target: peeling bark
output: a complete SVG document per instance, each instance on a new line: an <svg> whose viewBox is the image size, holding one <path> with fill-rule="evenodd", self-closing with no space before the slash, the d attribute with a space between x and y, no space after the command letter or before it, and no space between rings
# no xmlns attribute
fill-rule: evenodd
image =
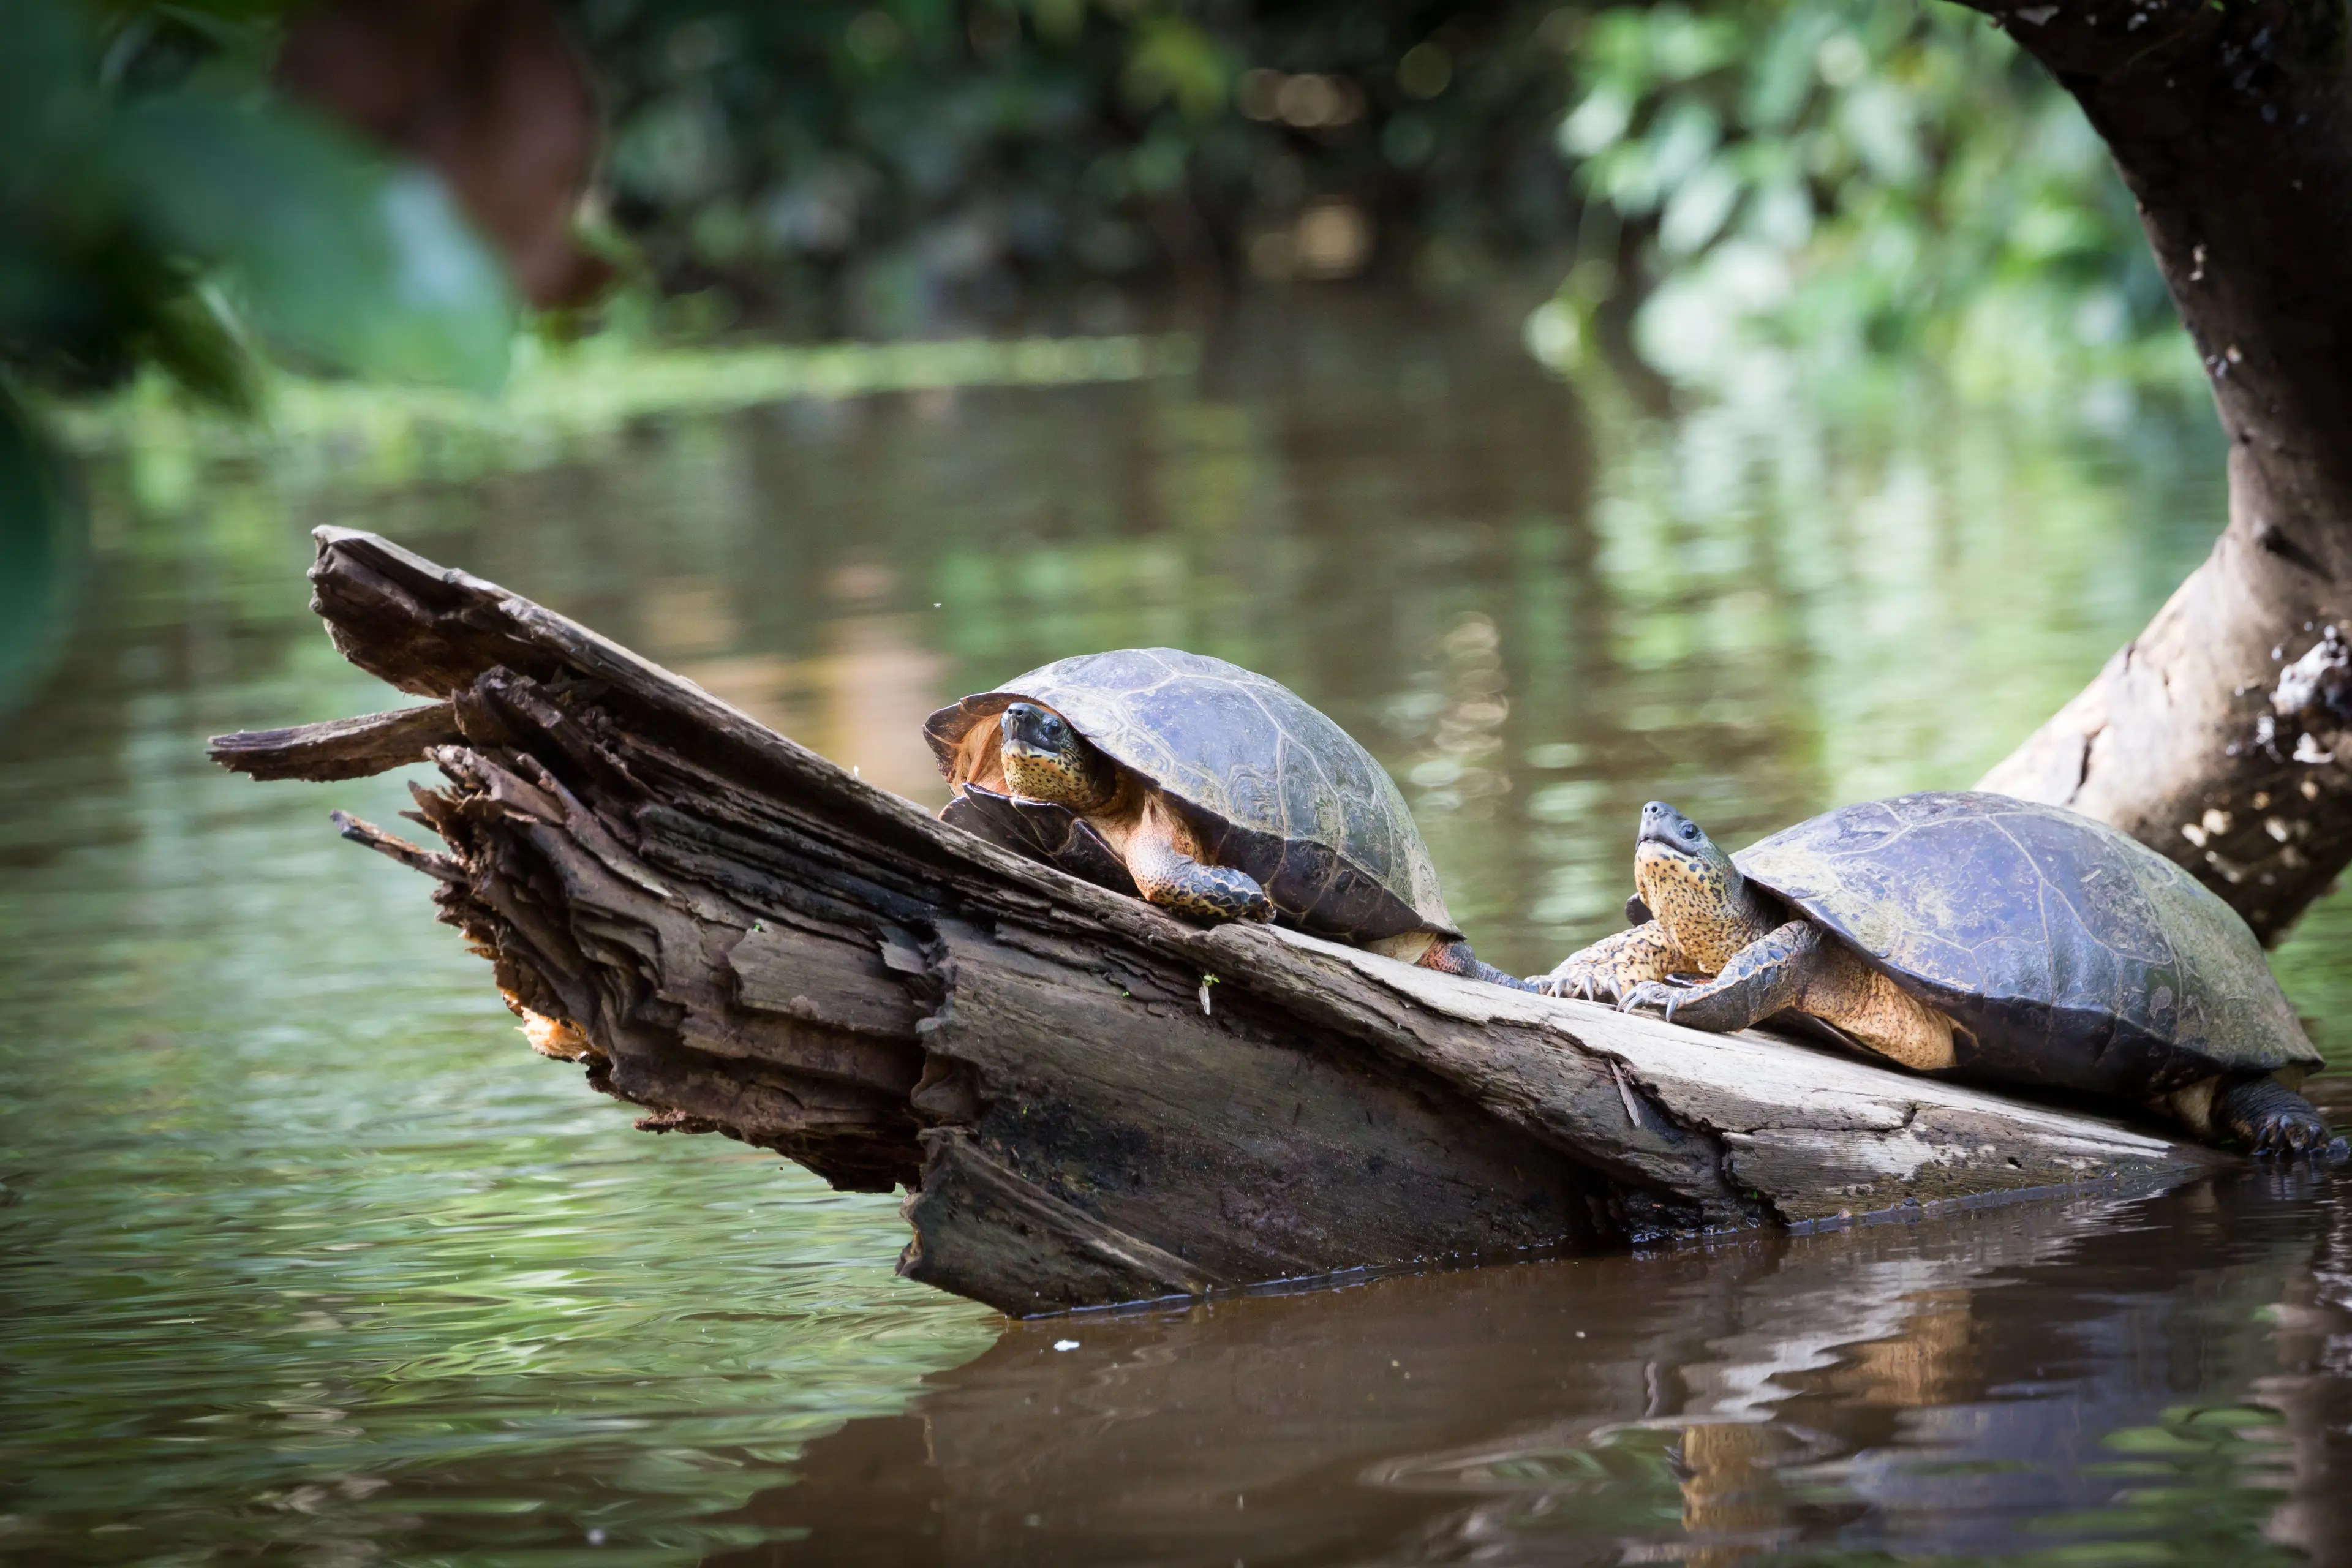
<svg viewBox="0 0 2352 1568"><path fill-rule="evenodd" d="M2087 689L1982 780L1979 787L2071 807L2125 829L2196 872L2272 942L2352 858L2352 708L2341 689L2294 689L2282 673L2352 621L2352 79L2347 80L2347 14L2340 0L2068 0L2055 6L1967 0L2002 25L2078 99L2138 201L2148 239L2207 372L2229 447L2230 519L2210 556Z"/></svg>
<svg viewBox="0 0 2352 1568"><path fill-rule="evenodd" d="M647 1131L718 1131L782 1152L849 1190L908 1189L906 1274L1019 1314L1432 1259L1614 1247L1634 1241L2180 1175L2216 1158L2105 1121L2024 1103L1753 1034L1723 1037L1474 982L1264 925L1202 928L1003 850L852 777L684 681L536 605L362 533L322 528L312 583L336 645L362 667L436 704L397 715L222 738L214 754L257 777L342 777L427 757L443 783L411 790L436 851L337 813L342 832L430 876L440 913L485 958L541 1054L585 1063L593 1086L648 1109Z"/></svg>

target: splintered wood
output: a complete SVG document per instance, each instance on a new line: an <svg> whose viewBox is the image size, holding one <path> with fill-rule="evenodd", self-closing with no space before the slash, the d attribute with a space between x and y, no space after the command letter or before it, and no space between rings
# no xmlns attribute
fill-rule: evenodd
<svg viewBox="0 0 2352 1568"><path fill-rule="evenodd" d="M906 1275L1021 1314L1428 1260L1576 1250L2120 1180L2163 1180L2205 1167L2212 1157L2129 1129L1755 1035L1718 1037L1479 984L1267 926L1199 927L998 848L854 777L669 673L539 605L359 531L320 529L313 600L347 658L429 705L358 720L222 738L214 755L256 777L345 779L426 761L442 775L409 813L444 842L431 850L338 813L342 832L430 876L440 915L485 956L536 1050L583 1065L595 1088L649 1109L648 1130L716 1131L781 1152L848 1190L908 1190Z"/></svg>

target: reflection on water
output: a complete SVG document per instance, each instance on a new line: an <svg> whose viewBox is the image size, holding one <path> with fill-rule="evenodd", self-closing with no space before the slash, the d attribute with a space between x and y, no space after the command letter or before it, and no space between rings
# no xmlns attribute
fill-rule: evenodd
<svg viewBox="0 0 2352 1568"><path fill-rule="evenodd" d="M2340 1562L2348 1508L2315 1479L2340 1447L2341 1384L2305 1356L2351 1326L2337 1279L2292 1318L2284 1298L2341 1268L2348 1242L2334 1196L2296 1181L2224 1183L2139 1201L2101 1200L1789 1240L1761 1238L1657 1258L1616 1258L1384 1281L1349 1291L1014 1326L983 1356L939 1376L907 1414L855 1422L807 1449L792 1486L760 1494L740 1517L808 1536L720 1558L726 1563L1013 1561L1728 1563L1784 1547L1840 1563L1948 1556L2105 1563L2292 1561L2287 1545Z"/></svg>
<svg viewBox="0 0 2352 1568"><path fill-rule="evenodd" d="M2058 1562L2245 1562L2343 1551L2331 1454L2344 1420L2352 1250L2336 1186L2266 1179L1817 1237L1383 1281L1350 1290L1016 1328L889 1277L901 1232L889 1200L842 1196L731 1143L628 1134L628 1114L531 1056L412 877L331 837L324 811L397 812L401 781L265 788L208 772L196 743L208 731L362 711L392 699L336 658L301 605L310 524L371 526L586 618L892 789L941 798L917 727L930 707L1056 656L1167 642L1233 658L1289 682L1365 739L1403 782L1481 953L1531 969L1614 923L1637 805L1665 794L1733 843L1843 798L1969 780L2085 679L2200 554L2221 513L2218 446L2201 409L2136 408L2114 397L2007 418L1892 397L1830 421L1770 399L1655 424L1542 378L1503 331L1367 301L1246 310L1209 344L1198 374L1112 386L913 395L663 419L554 460L499 468L480 447L318 448L284 466L155 450L100 459L88 617L53 688L0 748L0 1554L48 1562L1729 1562L1771 1548L1844 1560L2038 1554ZM2280 954L2289 988L2333 1047L2352 985L2334 906Z"/></svg>

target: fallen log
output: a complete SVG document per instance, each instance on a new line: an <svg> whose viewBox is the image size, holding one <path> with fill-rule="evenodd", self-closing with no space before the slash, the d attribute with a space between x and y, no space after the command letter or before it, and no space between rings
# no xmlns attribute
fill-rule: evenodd
<svg viewBox="0 0 2352 1568"><path fill-rule="evenodd" d="M332 723L219 738L215 758L257 777L345 778L430 761L444 783L411 790L435 850L338 812L342 832L430 876L439 913L484 957L540 1052L584 1063L593 1087L647 1109L646 1130L719 1131L791 1157L845 1190L908 1189L905 1274L1019 1315L1423 1260L1604 1247L1729 1228L1835 1224L1857 1215L2186 1175L2216 1157L2112 1121L1903 1073L1756 1033L1722 1037L1468 981L1268 926L1200 927L998 847L850 774L629 651L521 597L356 531L319 529L313 605L345 657L427 705Z"/></svg>

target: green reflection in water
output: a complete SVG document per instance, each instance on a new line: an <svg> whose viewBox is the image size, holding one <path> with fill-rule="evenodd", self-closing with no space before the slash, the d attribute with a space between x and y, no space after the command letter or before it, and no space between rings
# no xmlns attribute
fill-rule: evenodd
<svg viewBox="0 0 2352 1568"><path fill-rule="evenodd" d="M854 1415L893 1409L993 1335L990 1315L891 1279L900 1229L888 1199L844 1197L731 1143L626 1136L626 1113L525 1052L478 963L433 923L418 880L331 837L330 804L386 820L402 805L400 782L264 787L210 773L197 746L205 732L361 712L395 699L340 662L301 605L310 523L369 526L579 616L892 788L940 798L916 727L931 706L1054 657L1120 644L1179 643L1264 668L1333 712L1406 782L1459 917L1493 961L1532 970L1615 924L1638 805L1666 795L1733 844L1845 798L1969 782L2078 687L2197 561L2223 515L2219 443L2203 407L2126 403L1987 414L1912 389L1832 426L1784 404L1722 405L1662 424L1546 380L1516 350L1516 323L1442 322L1362 302L1245 315L1209 345L1199 374L1108 387L946 393L671 416L446 475L428 439L309 447L284 462L161 445L97 458L90 614L61 676L0 751L0 1545L46 1560L497 1560L604 1537L614 1560L684 1561L757 1530L717 1517L786 1477L799 1443ZM2330 1047L2351 992L2336 903L2281 953L2281 972Z"/></svg>
<svg viewBox="0 0 2352 1568"><path fill-rule="evenodd" d="M31 730L44 743L0 763L0 1550L39 1561L203 1561L272 1549L303 1562L370 1561L378 1546L446 1561L491 1561L509 1548L583 1542L591 1529L677 1562L741 1535L706 1519L778 1479L798 1442L854 1413L896 1408L920 1374L984 1346L992 1317L893 1279L898 1229L888 1199L846 1197L740 1145L630 1136L627 1112L523 1049L480 964L428 920L414 880L320 831L330 802L385 816L404 804L397 781L261 790L210 769L197 742L220 727L369 709L386 694L334 657L292 595L305 542L281 510L266 535L142 533L110 554L100 622Z"/></svg>

